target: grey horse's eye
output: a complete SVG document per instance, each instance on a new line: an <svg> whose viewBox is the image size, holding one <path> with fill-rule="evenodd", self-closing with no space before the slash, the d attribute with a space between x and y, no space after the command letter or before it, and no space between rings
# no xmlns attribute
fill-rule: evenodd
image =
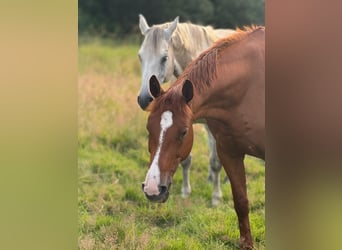
<svg viewBox="0 0 342 250"><path fill-rule="evenodd" d="M165 63L168 59L168 56L163 56L161 60L161 63Z"/></svg>

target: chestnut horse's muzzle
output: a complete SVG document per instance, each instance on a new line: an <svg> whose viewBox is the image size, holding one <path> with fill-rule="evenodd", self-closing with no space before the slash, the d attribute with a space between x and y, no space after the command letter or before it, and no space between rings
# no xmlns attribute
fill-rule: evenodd
<svg viewBox="0 0 342 250"><path fill-rule="evenodd" d="M158 188L160 193L157 195L149 195L145 192L144 192L144 188L145 184L143 182L142 185L142 189L145 195L151 202L154 202L163 203L168 199L169 195L169 188L171 184L168 186L158 186Z"/></svg>

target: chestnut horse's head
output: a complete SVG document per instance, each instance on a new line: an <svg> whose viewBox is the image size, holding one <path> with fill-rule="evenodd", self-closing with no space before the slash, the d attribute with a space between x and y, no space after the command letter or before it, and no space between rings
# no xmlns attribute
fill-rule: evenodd
<svg viewBox="0 0 342 250"><path fill-rule="evenodd" d="M145 194L148 199L155 202L165 202L169 194L169 188L171 184L173 175L177 168L178 164L188 156L191 150L193 142L192 113L188 104L193 96L193 87L191 81L185 81L184 84L172 87L166 93L162 90L156 77L152 76L150 80L150 93L155 98L147 124L147 129L149 133L149 140L148 145L150 156L150 160L149 169L147 173L146 178L142 186Z"/></svg>

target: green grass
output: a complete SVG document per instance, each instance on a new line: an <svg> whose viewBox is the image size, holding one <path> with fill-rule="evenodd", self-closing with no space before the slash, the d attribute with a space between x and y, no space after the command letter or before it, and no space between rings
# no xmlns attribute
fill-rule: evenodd
<svg viewBox="0 0 342 250"><path fill-rule="evenodd" d="M175 174L169 200L163 204L153 204L147 201L141 189L141 183L145 177L148 165L147 132L145 128L148 114L141 111L136 102L136 98L140 85L140 67L137 55L139 44L102 43L100 39L79 45L79 110L78 114L79 128L79 195L78 199L79 215L79 249L86 249L238 249L239 235L236 216L233 206L230 184L222 184L223 203L214 209L211 205L212 184L206 182L208 171L208 149L205 129L200 125L195 124L195 140L193 150L193 162L191 173L192 195L187 199L182 199L180 194L182 178L180 168ZM245 161L246 167L252 233L255 243L255 249L265 249L265 171L263 162L255 158L247 157ZM221 176L222 181L225 175L222 169Z"/></svg>

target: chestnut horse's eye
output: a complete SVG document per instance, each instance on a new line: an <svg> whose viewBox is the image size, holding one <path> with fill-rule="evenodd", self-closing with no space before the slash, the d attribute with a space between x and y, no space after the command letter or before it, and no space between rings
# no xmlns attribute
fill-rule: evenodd
<svg viewBox="0 0 342 250"><path fill-rule="evenodd" d="M186 136L188 132L188 128L185 128L185 129L181 131L180 135L180 139L182 139Z"/></svg>

